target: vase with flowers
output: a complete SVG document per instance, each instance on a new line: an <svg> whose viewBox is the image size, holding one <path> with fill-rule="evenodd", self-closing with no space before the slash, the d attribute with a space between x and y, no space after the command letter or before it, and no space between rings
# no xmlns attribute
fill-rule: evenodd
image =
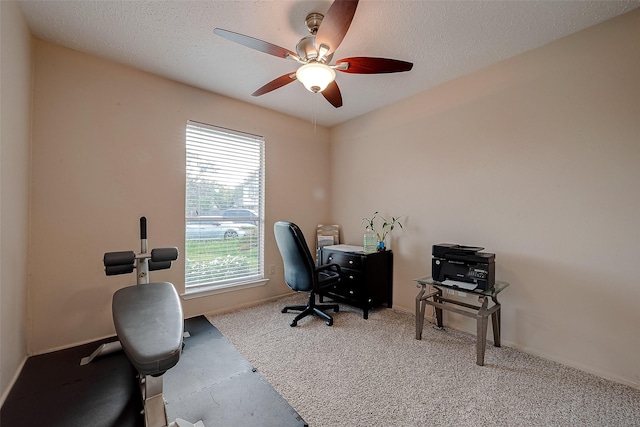
<svg viewBox="0 0 640 427"><path fill-rule="evenodd" d="M380 215L377 210L371 217L364 217L362 220L362 225L364 225L366 231L364 235L364 253L370 253L376 251L386 251L386 236L398 225L402 230L403 226L400 221L400 217L392 217L388 219Z"/></svg>

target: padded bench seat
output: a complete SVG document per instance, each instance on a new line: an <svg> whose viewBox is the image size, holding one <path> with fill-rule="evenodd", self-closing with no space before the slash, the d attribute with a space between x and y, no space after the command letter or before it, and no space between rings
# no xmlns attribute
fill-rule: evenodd
<svg viewBox="0 0 640 427"><path fill-rule="evenodd" d="M131 286L117 290L113 295L112 308L114 325L123 349L130 361L141 375L159 376L178 363L181 354L184 324L182 307L177 293L173 285L167 282L158 282Z"/></svg>

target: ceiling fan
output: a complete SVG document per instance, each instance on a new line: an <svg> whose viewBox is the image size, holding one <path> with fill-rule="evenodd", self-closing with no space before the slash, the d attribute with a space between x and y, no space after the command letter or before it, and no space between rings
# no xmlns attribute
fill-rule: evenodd
<svg viewBox="0 0 640 427"><path fill-rule="evenodd" d="M269 82L254 92L251 96L260 96L298 80L310 91L316 93L321 92L325 99L337 108L342 106L342 96L335 79L336 75L335 70L348 73L363 74L374 74L404 72L412 69L413 63L387 58L365 57L353 57L337 60L334 65L330 64L335 51L343 40L350 26L358 4L358 0L335 0L325 15L313 12L307 15L305 22L311 35L301 38L296 47L296 53L276 45L251 37L219 28L214 28L214 33L229 40L259 51L282 58L294 60L301 64L297 71L283 75Z"/></svg>

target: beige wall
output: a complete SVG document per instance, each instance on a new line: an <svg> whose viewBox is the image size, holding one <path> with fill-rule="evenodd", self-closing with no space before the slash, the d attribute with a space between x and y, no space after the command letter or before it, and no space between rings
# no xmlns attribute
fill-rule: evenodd
<svg viewBox="0 0 640 427"><path fill-rule="evenodd" d="M4 401L9 390L27 356L27 270L29 227L29 164L30 148L32 51L30 33L16 3L7 1L0 2L1 32L0 62L1 66L0 99L0 130L0 269L0 405Z"/></svg>
<svg viewBox="0 0 640 427"><path fill-rule="evenodd" d="M327 221L330 208L328 201L329 138L327 129L277 113L180 84L38 40L35 51L32 206L32 246L30 287L33 296L30 306L33 323L30 341L34 352L39 353L115 334L111 318L111 297L114 291L136 281L133 275L105 277L101 259L106 251L139 250L138 218L145 215L149 220L149 247L176 246L184 254L185 128L187 120L194 120L264 136L266 141L266 227L265 266L276 265L276 273L266 286L183 301L186 317L222 309L291 292L282 279L281 259L275 244L272 228L275 221L285 219L296 221L307 235L312 235L318 222ZM152 278L173 282L181 294L184 290L184 258L167 271L153 272Z"/></svg>
<svg viewBox="0 0 640 427"><path fill-rule="evenodd" d="M275 220L292 219L311 237L317 222L341 222L348 243L361 242L361 218L377 210L389 215L405 215L405 231L393 235L396 307L412 312L416 291L412 279L430 272L431 245L440 242L478 244L497 254L497 278L513 283L502 295L504 343L639 388L638 280L631 269L639 255L639 214L640 108L639 11L635 12L339 126L332 131L301 121L40 41L35 42L33 124L30 130L31 39L14 2L2 2L2 161L0 211L2 242L0 261L2 286L1 389L3 396L26 356L114 334L109 310L112 292L132 282L130 276L104 277L101 261L104 251L138 249L137 222L141 215L149 217L151 246L176 245L183 251L184 158L184 125L190 119L263 135L267 142L266 265L277 265L277 272L267 286L184 301L187 316L249 303L289 292L282 280L281 263L270 228ZM154 273L183 291L184 262L177 262L172 270ZM26 298L29 195L31 206L31 244L28 312L31 326L27 329ZM447 315L446 324L474 332L472 323ZM33 137L33 174L29 190L29 134Z"/></svg>
<svg viewBox="0 0 640 427"><path fill-rule="evenodd" d="M541 48L425 92L332 129L332 219L344 225L347 242L358 243L361 239L360 219L377 210L389 215L406 215L405 230L394 234L392 245L395 253L394 290L395 306L413 312L417 290L412 279L430 274L431 245L444 242L483 246L497 258L496 278L512 284L499 298L503 304L503 343L640 388L640 309L640 280L636 270L640 254L640 9ZM475 324L455 315L445 316L445 323L475 333Z"/></svg>

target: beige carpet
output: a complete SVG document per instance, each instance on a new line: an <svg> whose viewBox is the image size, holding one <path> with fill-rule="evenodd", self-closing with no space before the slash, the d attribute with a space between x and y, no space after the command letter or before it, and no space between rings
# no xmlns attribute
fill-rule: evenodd
<svg viewBox="0 0 640 427"><path fill-rule="evenodd" d="M375 426L640 426L640 390L604 380L586 373L505 347L497 348L488 342L484 368L476 365L475 336L449 329L435 330L426 323L421 341L415 340L415 316L385 308L375 309L365 321L360 310L341 304L339 313L334 314L334 325L328 328L321 319L310 317L300 321L296 328L288 326L295 312L283 314L279 310L286 304L305 304L306 296L301 294L230 313L209 316L209 320L217 327L312 427Z"/></svg>

